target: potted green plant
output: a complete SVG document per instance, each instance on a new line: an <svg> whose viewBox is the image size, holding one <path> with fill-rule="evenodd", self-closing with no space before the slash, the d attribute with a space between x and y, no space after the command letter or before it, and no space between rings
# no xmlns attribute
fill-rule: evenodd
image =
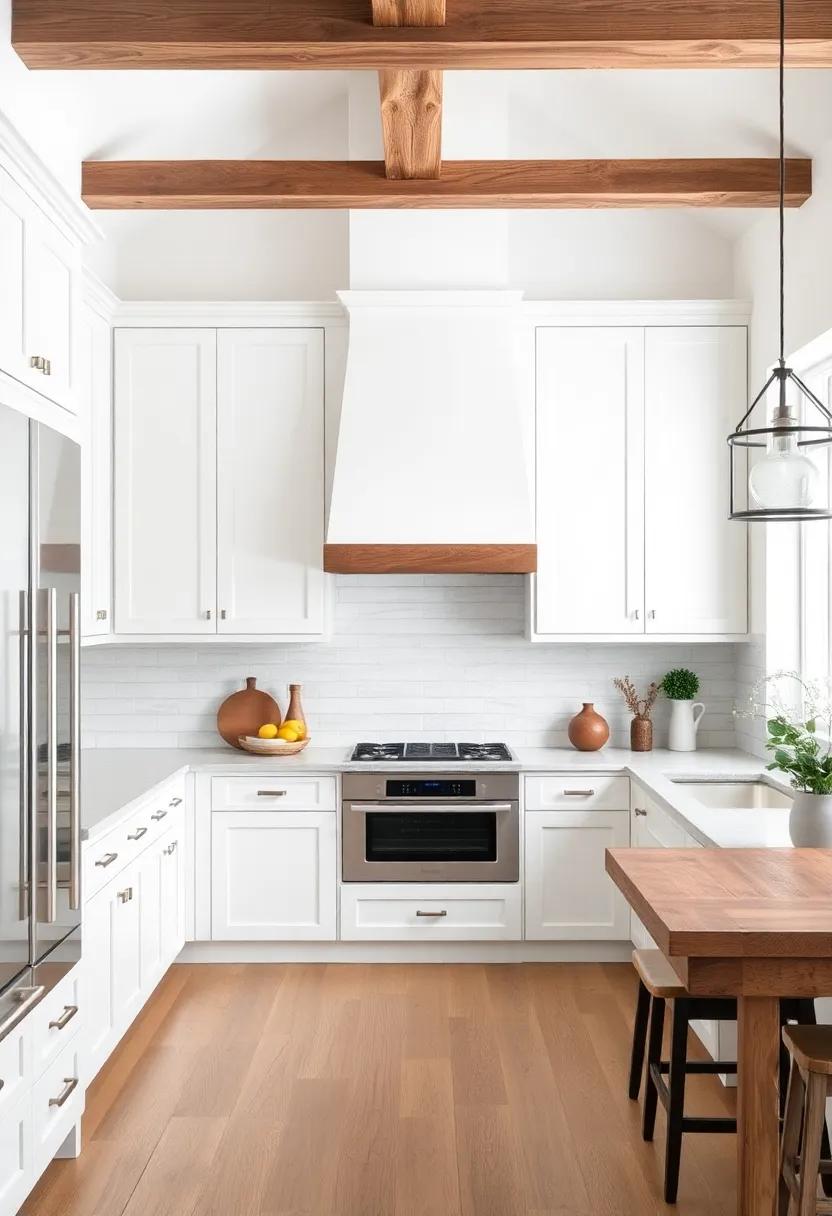
<svg viewBox="0 0 832 1216"><path fill-rule="evenodd" d="M789 822L790 835L794 846L832 848L832 705L828 683L803 678L794 671L780 671L757 682L751 695L752 717L765 719L767 729L766 750L774 755L766 770L787 775L794 793Z"/></svg>
<svg viewBox="0 0 832 1216"><path fill-rule="evenodd" d="M696 738L699 725L706 708L704 704L695 700L700 684L698 676L687 668L677 668L667 672L659 686L671 703L671 713L668 742L669 749L676 751L694 751L696 747Z"/></svg>

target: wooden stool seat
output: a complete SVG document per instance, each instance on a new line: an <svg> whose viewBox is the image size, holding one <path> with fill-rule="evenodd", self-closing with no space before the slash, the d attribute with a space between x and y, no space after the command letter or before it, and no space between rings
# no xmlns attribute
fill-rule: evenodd
<svg viewBox="0 0 832 1216"><path fill-rule="evenodd" d="M639 978L647 989L651 996L671 1000L687 996L687 991L669 962L659 949L635 949L632 955L632 961Z"/></svg>
<svg viewBox="0 0 832 1216"><path fill-rule="evenodd" d="M782 1034L784 1044L792 1057L804 1073L823 1074L832 1077L832 1026L819 1025L813 1026L790 1026L784 1027Z"/></svg>

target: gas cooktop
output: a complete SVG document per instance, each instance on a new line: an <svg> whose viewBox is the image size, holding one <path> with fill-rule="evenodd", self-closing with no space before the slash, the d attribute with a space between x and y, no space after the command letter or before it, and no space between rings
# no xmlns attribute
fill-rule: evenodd
<svg viewBox="0 0 832 1216"><path fill-rule="evenodd" d="M355 746L350 757L350 761L419 762L429 761L501 762L511 762L515 759L508 746L503 743L421 743L360 743Z"/></svg>

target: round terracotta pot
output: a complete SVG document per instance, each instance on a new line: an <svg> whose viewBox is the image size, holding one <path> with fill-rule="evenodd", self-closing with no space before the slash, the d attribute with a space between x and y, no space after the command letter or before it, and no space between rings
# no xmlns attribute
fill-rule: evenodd
<svg viewBox="0 0 832 1216"><path fill-rule="evenodd" d="M630 730L631 750L635 752L648 752L652 750L653 744L653 729L652 722L649 718L636 716L632 719Z"/></svg>
<svg viewBox="0 0 832 1216"><path fill-rule="evenodd" d="M592 703L583 703L582 710L571 719L568 729L568 737L571 743L577 750L586 751L596 751L603 747L609 738L609 727L606 721L600 714L596 712Z"/></svg>

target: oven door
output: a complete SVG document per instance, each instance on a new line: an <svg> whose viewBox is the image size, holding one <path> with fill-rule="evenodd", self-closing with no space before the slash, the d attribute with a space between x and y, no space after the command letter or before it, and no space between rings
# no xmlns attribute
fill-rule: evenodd
<svg viewBox="0 0 832 1216"><path fill-rule="evenodd" d="M346 801L342 804L343 880L349 882L515 882L519 880L519 804L515 800L460 803L365 801Z"/></svg>

